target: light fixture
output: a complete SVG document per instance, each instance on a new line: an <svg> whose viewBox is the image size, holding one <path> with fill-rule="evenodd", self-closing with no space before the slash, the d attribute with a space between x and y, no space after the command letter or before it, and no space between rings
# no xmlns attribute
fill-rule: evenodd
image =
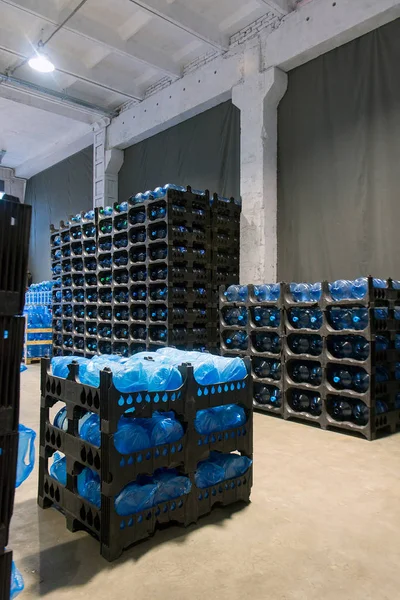
<svg viewBox="0 0 400 600"><path fill-rule="evenodd" d="M55 67L53 63L49 60L45 54L41 53L37 53L36 55L31 58L28 62L29 66L33 69L42 73L49 73L54 71Z"/></svg>

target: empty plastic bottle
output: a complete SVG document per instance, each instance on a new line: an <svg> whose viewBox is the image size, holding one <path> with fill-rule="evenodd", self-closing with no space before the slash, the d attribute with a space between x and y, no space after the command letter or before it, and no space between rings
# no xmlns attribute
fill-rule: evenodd
<svg viewBox="0 0 400 600"><path fill-rule="evenodd" d="M103 325L99 325L98 328L98 332L99 336L103 338L107 338L111 337L112 330L110 325L105 325L107 324Z"/></svg>
<svg viewBox="0 0 400 600"><path fill-rule="evenodd" d="M134 300L142 301L146 300L147 296L147 290L145 287L139 286L137 287L133 287L131 290L131 295ZM152 299L156 299L158 298L154 298Z"/></svg>
<svg viewBox="0 0 400 600"><path fill-rule="evenodd" d="M114 293L114 300L121 303L128 303L129 299L129 295L128 291L120 290Z"/></svg>
<svg viewBox="0 0 400 600"><path fill-rule="evenodd" d="M114 274L114 279L115 281L118 285L127 284L129 280L129 276L127 271L123 271L121 272L115 271Z"/></svg>
<svg viewBox="0 0 400 600"><path fill-rule="evenodd" d="M322 311L317 308L294 308L289 310L289 320L293 327L297 329L308 329L317 330L321 328L323 322L323 318Z"/></svg>
<svg viewBox="0 0 400 600"><path fill-rule="evenodd" d="M126 253L122 254L113 256L114 263L117 267L126 266L128 263L128 257Z"/></svg>
<svg viewBox="0 0 400 600"><path fill-rule="evenodd" d="M129 331L127 326L121 325L119 325L114 327L115 336L119 339L127 339L129 336Z"/></svg>
<svg viewBox="0 0 400 600"><path fill-rule="evenodd" d="M243 302L247 301L248 297L248 290L247 286L231 285L227 289L224 293L224 295L229 302Z"/></svg>
<svg viewBox="0 0 400 600"><path fill-rule="evenodd" d="M147 315L146 308L142 307L133 307L132 310L132 319L134 320L141 321L145 320Z"/></svg>
<svg viewBox="0 0 400 600"><path fill-rule="evenodd" d="M150 290L150 295L151 299L155 301L160 300L164 300L167 296L168 292L168 288L165 286L156 286Z"/></svg>
<svg viewBox="0 0 400 600"><path fill-rule="evenodd" d="M322 401L320 396L318 395L314 395L310 397L310 404L309 411L312 415L317 416L319 416L322 412Z"/></svg>
<svg viewBox="0 0 400 600"><path fill-rule="evenodd" d="M153 281L159 280L163 280L167 279L168 271L167 267L155 267L157 268L152 268L150 272L150 279Z"/></svg>
<svg viewBox="0 0 400 600"><path fill-rule="evenodd" d="M279 327L280 323L280 312L278 308L272 307L254 307L253 312L253 319L256 326L271 327Z"/></svg>
<svg viewBox="0 0 400 600"><path fill-rule="evenodd" d="M307 365L299 363L300 364L295 364L292 371L292 380L298 383L308 383L310 379L310 369Z"/></svg>
<svg viewBox="0 0 400 600"><path fill-rule="evenodd" d="M101 302L108 303L112 302L112 294L111 290L100 290L100 294L99 294ZM97 299L97 293L91 293L91 294L87 296L89 301L96 301Z"/></svg>

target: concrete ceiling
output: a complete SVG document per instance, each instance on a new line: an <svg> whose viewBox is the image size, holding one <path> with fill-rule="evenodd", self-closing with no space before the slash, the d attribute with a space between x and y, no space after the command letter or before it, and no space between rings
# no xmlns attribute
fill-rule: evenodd
<svg viewBox="0 0 400 600"><path fill-rule="evenodd" d="M101 117L114 115L120 107L128 102L141 102L157 82L166 78L173 81L181 77L185 66L209 52L223 53L228 49L231 36L264 15L279 18L287 12L290 0L38 0L0 0L0 150L6 150L2 166L21 167L39 154L50 152L61 139L65 145L82 138ZM45 51L56 67L55 73L39 74L28 66L27 61L34 53L40 41L45 43Z"/></svg>

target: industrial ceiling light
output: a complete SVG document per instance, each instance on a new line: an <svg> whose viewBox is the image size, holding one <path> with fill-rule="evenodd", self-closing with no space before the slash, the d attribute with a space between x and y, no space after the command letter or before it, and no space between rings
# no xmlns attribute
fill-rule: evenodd
<svg viewBox="0 0 400 600"><path fill-rule="evenodd" d="M36 55L31 58L28 62L29 66L33 69L42 73L49 73L54 71L55 67L53 63L49 60L45 54L41 53L37 53Z"/></svg>

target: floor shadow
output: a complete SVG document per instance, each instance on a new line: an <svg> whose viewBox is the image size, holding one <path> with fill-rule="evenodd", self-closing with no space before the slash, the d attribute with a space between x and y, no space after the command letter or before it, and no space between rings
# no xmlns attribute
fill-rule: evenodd
<svg viewBox="0 0 400 600"><path fill-rule="evenodd" d="M161 545L172 541L181 544L198 529L210 526L217 526L224 527L229 519L237 512L245 510L248 504L239 502L227 507L214 507L210 514L201 518L197 523L186 528L180 525L175 524L159 527L152 537L138 543L126 550L120 558L112 563L107 562L100 554L99 542L89 534L85 532L70 533L66 528L65 518L60 512L53 508L43 510L37 507L38 537L38 547L34 553L26 554L19 559L19 565L23 570L36 573L36 581L26 589L35 595L44 596L56 590L72 586L81 586L86 584L101 571L111 570L120 565L129 561L137 562L145 555ZM31 502L22 504L29 504L29 510L32 510Z"/></svg>

